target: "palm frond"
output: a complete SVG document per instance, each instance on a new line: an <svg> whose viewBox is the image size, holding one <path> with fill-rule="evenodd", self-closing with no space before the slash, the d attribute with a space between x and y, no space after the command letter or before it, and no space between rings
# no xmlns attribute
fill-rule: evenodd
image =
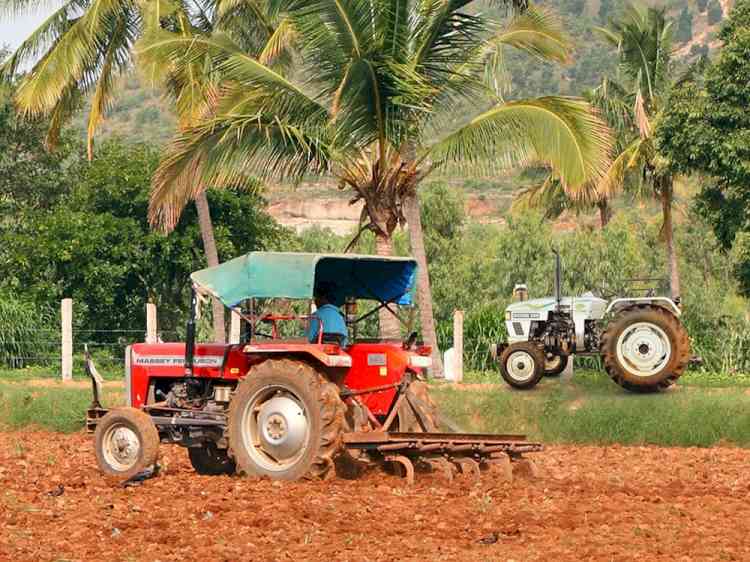
<svg viewBox="0 0 750 562"><path fill-rule="evenodd" d="M292 124L284 121L276 116L246 115L235 115L230 118L216 118L179 134L169 147L165 157L154 175L148 220L169 231L174 227L184 206L205 187L235 187L243 185L249 178L282 180L301 177L305 173L321 173L328 168L330 155L320 136L311 136Z"/></svg>
<svg viewBox="0 0 750 562"><path fill-rule="evenodd" d="M0 76L5 80L9 81L21 71L37 62L42 55L69 29L80 15L80 11L87 5L86 0L68 0L48 17L20 44L6 61L0 67Z"/></svg>
<svg viewBox="0 0 750 562"><path fill-rule="evenodd" d="M96 0L84 15L72 23L22 80L16 94L16 102L24 114L34 116L50 114L72 84L83 94L92 90L102 75L106 53L111 52L110 64L106 67L109 72L121 72L127 69L130 61L130 51L139 20L139 14L130 0ZM120 22L124 22L127 33L116 33Z"/></svg>
<svg viewBox="0 0 750 562"><path fill-rule="evenodd" d="M512 47L527 53L541 60L547 60L562 63L568 63L571 59L572 41L564 32L559 17L552 11L534 8L530 8L512 19L509 25L487 41L487 45L499 45Z"/></svg>
<svg viewBox="0 0 750 562"><path fill-rule="evenodd" d="M123 57L121 46L133 39L129 36L128 21L124 18L116 18L112 27L112 34L101 61L100 77L96 84L90 107L87 129L87 153L90 161L93 157L93 141L97 128L102 121L105 113L111 104L114 96L114 73L119 61L118 57Z"/></svg>
<svg viewBox="0 0 750 562"><path fill-rule="evenodd" d="M639 171L639 167L645 162L643 151L644 146L644 142L641 138L636 138L619 153L614 159L605 173L597 184L598 192L611 199L617 196L624 190L628 173Z"/></svg>
<svg viewBox="0 0 750 562"><path fill-rule="evenodd" d="M484 169L490 172L535 162L547 163L569 189L597 180L606 172L609 162L609 151L612 143L608 127L592 111L588 103L581 99L560 97L546 97L500 104L481 114L462 127L431 147L427 153L432 159L465 169Z"/></svg>
<svg viewBox="0 0 750 562"><path fill-rule="evenodd" d="M290 51L295 39L296 35L292 22L289 18L283 18L279 23L258 56L258 61L265 65L271 65L283 55Z"/></svg>

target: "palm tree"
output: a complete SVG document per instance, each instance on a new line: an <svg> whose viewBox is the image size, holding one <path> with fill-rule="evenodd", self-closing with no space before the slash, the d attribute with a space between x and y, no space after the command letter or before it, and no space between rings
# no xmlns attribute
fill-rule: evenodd
<svg viewBox="0 0 750 562"><path fill-rule="evenodd" d="M674 179L660 157L654 143L653 128L673 83L672 46L672 22L667 20L666 9L628 4L621 15L600 31L605 39L618 50L622 85L613 80L611 86L598 92L598 104L607 104L613 111L625 116L622 122L632 124L625 144L601 182L601 192L613 194L623 190L629 181L636 192L650 191L661 203L663 224L662 231L666 249L671 297L678 300L680 294L680 282L676 251L674 247L672 209L674 194Z"/></svg>
<svg viewBox="0 0 750 562"><path fill-rule="evenodd" d="M672 298L679 298L680 292L679 272L673 238L672 208L674 197L673 177L663 165L653 141L653 125L673 84L672 47L672 24L667 19L665 9L628 4L618 18L612 20L608 28L597 28L607 42L617 48L619 60L619 79L605 78L599 86L586 95L589 100L606 119L616 134L615 152L611 165L605 174L596 183L564 189L556 182L553 174L541 185L523 195L520 204L554 209L555 205L565 204L577 208L596 205L603 211L601 205L626 190L635 196L654 196L661 202L663 223L662 232L666 248L668 273Z"/></svg>
<svg viewBox="0 0 750 562"><path fill-rule="evenodd" d="M163 25L186 36L197 32L208 33L216 27L230 34L248 48L260 52L272 38L279 49L279 34L275 25L278 2L258 0L254 2L188 0L174 4L160 0L144 3L133 0L68 0L22 43L0 69L0 74L7 80L21 74L15 101L22 114L28 117L48 117L50 125L47 136L48 147L54 148L62 127L80 107L87 96L92 96L87 124L87 144L89 159L93 156L95 133L115 97L117 76L132 71L134 63L134 46L146 28ZM171 76L166 89L174 97L182 128L192 123L205 100L200 77L202 69L194 67L186 80ZM213 266L219 263L208 201L204 189L194 196L208 266ZM214 338L218 341L225 341L224 307L213 299ZM6 13L19 15L37 6L38 2L18 0L4 4ZM152 64L151 70L162 69Z"/></svg>
<svg viewBox="0 0 750 562"><path fill-rule="evenodd" d="M164 29L143 50L179 69L209 58L216 78L216 97L202 121L177 135L153 180L151 219L171 229L184 205L194 196L195 185L234 186L248 175L263 180L298 180L304 175L331 174L359 200L364 200L363 228L374 231L379 254L391 253L393 230L409 219L413 253L420 262L422 303L430 303L426 263L418 212L417 185L435 169L492 170L541 161L551 166L566 186L589 182L607 170L608 129L579 98L552 97L504 102L496 79L502 64L502 47L511 46L547 60L567 61L570 45L550 13L530 9L516 14L506 26L486 15L467 13L471 0L312 0L291 2L286 12L298 62L292 69L278 69L260 61L230 37L221 33L187 39ZM437 350L431 314L421 307L426 340Z"/></svg>

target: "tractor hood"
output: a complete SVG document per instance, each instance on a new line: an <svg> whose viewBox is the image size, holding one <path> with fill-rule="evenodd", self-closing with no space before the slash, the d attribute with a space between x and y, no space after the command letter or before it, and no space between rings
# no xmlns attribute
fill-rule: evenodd
<svg viewBox="0 0 750 562"><path fill-rule="evenodd" d="M541 315L534 317L543 319L556 307L556 302L554 297L545 297L512 303L505 309L513 315L526 313L531 314L537 313ZM598 311L603 311L606 306L606 301L590 294L585 295L573 298L571 297L564 297L560 300L563 307L572 307L572 312L594 312L595 316L599 316Z"/></svg>
<svg viewBox="0 0 750 562"><path fill-rule="evenodd" d="M227 307L233 307L246 299L255 298L274 298L311 299L316 285L324 284L335 305L339 306L349 297L410 305L417 267L416 261L410 258L394 258L368 255L261 252L253 252L218 265L192 273L191 279L195 288L199 293L216 297Z"/></svg>

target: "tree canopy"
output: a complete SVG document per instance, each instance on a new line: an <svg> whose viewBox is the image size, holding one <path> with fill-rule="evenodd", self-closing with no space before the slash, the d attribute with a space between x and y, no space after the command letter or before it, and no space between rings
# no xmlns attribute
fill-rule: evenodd
<svg viewBox="0 0 750 562"><path fill-rule="evenodd" d="M657 139L659 147L674 171L687 174L696 173L705 175L704 188L696 203L699 209L712 224L717 237L726 249L740 243L736 251L747 255L748 234L750 230L750 114L747 109L750 95L750 0L739 0L722 28L719 37L724 42L717 59L702 74L699 68L673 92L657 127ZM750 293L750 260L738 269L746 295Z"/></svg>

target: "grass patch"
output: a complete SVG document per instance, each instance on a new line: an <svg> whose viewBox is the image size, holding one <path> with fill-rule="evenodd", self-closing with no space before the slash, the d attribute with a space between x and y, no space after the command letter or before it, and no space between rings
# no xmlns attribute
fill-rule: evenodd
<svg viewBox="0 0 750 562"><path fill-rule="evenodd" d="M45 381L45 386L10 382L0 382L0 429L17 429L27 427L35 427L67 433L79 430L84 427L86 410L91 402L91 389L84 387L67 387L62 383L50 383ZM103 401L109 407L123 403L123 390L117 387L104 389Z"/></svg>
<svg viewBox="0 0 750 562"><path fill-rule="evenodd" d="M24 381L40 379L61 379L60 364L53 365L37 365L11 369L0 367L0 381ZM114 381L124 380L124 359L104 354L94 354L93 359L98 371L105 380ZM75 354L73 358L73 380L88 380L88 376L85 374L83 354Z"/></svg>
<svg viewBox="0 0 750 562"><path fill-rule="evenodd" d="M750 380L746 377L734 377L730 380L703 375L683 377L676 390L654 395L639 395L626 392L615 385L602 373L582 372L568 380L546 379L532 391L515 391L503 384L488 388L465 390L446 385L435 385L433 391L436 399L447 414L470 431L505 433L516 432L547 443L655 445L708 447L722 443L750 446Z"/></svg>

